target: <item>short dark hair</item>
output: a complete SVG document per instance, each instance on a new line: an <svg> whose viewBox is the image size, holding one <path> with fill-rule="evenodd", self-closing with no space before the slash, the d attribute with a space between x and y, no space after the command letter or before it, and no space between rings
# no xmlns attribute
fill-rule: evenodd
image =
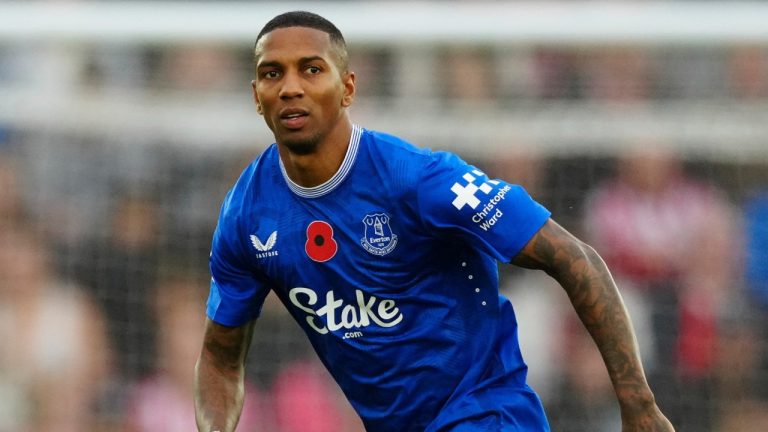
<svg viewBox="0 0 768 432"><path fill-rule="evenodd" d="M291 11L276 16L266 23L259 33L254 44L254 49L255 61L257 61L260 54L257 50L259 42L263 36L276 29L292 27L303 27L310 28L322 31L329 35L331 43L335 46L338 59L338 66L343 73L348 69L348 54L345 40L340 30L331 22L325 18L315 13L304 11Z"/></svg>

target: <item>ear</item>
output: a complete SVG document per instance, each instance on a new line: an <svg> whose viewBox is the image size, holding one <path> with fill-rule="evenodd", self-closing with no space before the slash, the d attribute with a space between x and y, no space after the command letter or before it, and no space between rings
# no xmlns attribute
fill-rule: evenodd
<svg viewBox="0 0 768 432"><path fill-rule="evenodd" d="M261 115L263 115L263 111L259 100L257 91L256 80L251 81L253 97L257 112Z"/></svg>
<svg viewBox="0 0 768 432"><path fill-rule="evenodd" d="M353 102L356 90L355 83L355 79L356 77L354 72L349 71L342 78L343 83L344 87L344 92L341 103L343 107L349 107Z"/></svg>

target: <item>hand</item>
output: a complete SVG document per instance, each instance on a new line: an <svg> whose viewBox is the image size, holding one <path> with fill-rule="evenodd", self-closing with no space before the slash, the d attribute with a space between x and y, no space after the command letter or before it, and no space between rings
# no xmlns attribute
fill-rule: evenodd
<svg viewBox="0 0 768 432"><path fill-rule="evenodd" d="M653 404L645 409L639 409L633 412L628 412L622 411L622 432L674 432L674 428L671 423L660 410L656 404Z"/></svg>

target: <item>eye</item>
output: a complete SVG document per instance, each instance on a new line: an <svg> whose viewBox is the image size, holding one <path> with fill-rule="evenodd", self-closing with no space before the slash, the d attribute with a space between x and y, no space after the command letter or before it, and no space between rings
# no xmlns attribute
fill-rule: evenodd
<svg viewBox="0 0 768 432"><path fill-rule="evenodd" d="M263 78L271 79L278 78L280 75L278 71L274 70L268 70L270 71L265 71L262 75Z"/></svg>
<svg viewBox="0 0 768 432"><path fill-rule="evenodd" d="M321 72L321 68L317 66L308 66L306 69L306 71L310 74L317 74Z"/></svg>

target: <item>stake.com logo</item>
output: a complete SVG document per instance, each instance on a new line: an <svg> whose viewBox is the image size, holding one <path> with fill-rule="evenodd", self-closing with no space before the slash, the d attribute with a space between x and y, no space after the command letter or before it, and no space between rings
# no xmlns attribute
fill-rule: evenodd
<svg viewBox="0 0 768 432"><path fill-rule="evenodd" d="M344 304L343 299L336 299L333 289L326 292L325 305L318 308L314 308L318 303L318 295L314 290L304 287L296 287L289 290L289 298L292 304L307 314L306 321L311 328L321 334L325 334L342 329L351 329L368 327L373 323L385 328L395 326L403 320L403 316L393 299L380 300L374 296L366 297L365 293L359 289L355 290L356 304Z"/></svg>

